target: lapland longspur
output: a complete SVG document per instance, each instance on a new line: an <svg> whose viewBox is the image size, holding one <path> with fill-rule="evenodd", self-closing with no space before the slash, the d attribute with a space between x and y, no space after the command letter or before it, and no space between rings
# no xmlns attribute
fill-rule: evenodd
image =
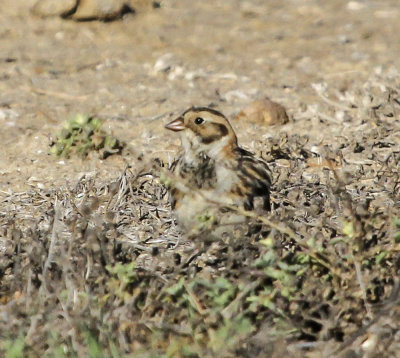
<svg viewBox="0 0 400 358"><path fill-rule="evenodd" d="M186 231L193 232L205 227L210 227L210 220L214 226L222 226L246 223L246 216L235 211L234 207L250 210L254 209L270 211L270 190L271 182L269 169L266 163L249 152L238 146L237 137L227 118L221 113L213 109L200 107L187 109L181 116L165 125L167 129L180 133L181 144L183 148L183 154L171 165L172 177L170 188L171 204L179 225Z"/></svg>

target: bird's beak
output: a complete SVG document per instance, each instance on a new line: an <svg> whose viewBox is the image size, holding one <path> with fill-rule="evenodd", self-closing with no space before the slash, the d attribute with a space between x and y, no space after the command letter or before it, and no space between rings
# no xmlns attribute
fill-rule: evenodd
<svg viewBox="0 0 400 358"><path fill-rule="evenodd" d="M181 131L185 129L183 117L178 117L178 118L170 122L165 125L165 128L174 131Z"/></svg>

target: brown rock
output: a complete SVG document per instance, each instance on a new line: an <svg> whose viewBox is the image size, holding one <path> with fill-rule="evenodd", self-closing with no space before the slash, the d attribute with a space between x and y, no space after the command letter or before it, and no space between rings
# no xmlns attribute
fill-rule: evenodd
<svg viewBox="0 0 400 358"><path fill-rule="evenodd" d="M72 16L73 19L80 20L90 20L95 19L106 20L110 20L119 17L124 6L126 1L122 0L80 0L79 5L76 11Z"/></svg>
<svg viewBox="0 0 400 358"><path fill-rule="evenodd" d="M64 17L69 15L74 12L77 5L78 0L64 0L60 1L48 0L38 0L32 8L31 12L35 15L42 17L60 16Z"/></svg>
<svg viewBox="0 0 400 358"><path fill-rule="evenodd" d="M236 118L236 119L243 120L258 124L265 125L281 125L287 123L289 119L285 109L283 106L266 98L264 99L256 100L246 107L240 111Z"/></svg>
<svg viewBox="0 0 400 358"><path fill-rule="evenodd" d="M156 7L156 2L149 0L67 0L62 0L58 1L52 0L37 0L32 9L32 13L38 16L45 17L53 16L70 17L75 20L81 21L86 20L111 20L119 18L123 15L130 12L141 12Z"/></svg>

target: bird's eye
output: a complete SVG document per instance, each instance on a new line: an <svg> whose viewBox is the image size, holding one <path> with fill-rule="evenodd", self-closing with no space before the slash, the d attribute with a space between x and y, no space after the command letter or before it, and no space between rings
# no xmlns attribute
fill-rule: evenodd
<svg viewBox="0 0 400 358"><path fill-rule="evenodd" d="M199 125L203 123L204 121L205 120L199 117L197 117L194 122L196 125Z"/></svg>

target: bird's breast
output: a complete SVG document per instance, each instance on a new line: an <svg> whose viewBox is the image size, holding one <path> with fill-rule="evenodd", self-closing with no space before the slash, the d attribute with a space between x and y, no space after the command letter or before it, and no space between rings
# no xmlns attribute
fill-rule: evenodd
<svg viewBox="0 0 400 358"><path fill-rule="evenodd" d="M225 193L230 192L235 185L237 185L240 180L236 172L230 167L229 163L225 163L221 165L216 165L216 170L217 184L215 189L217 193Z"/></svg>

